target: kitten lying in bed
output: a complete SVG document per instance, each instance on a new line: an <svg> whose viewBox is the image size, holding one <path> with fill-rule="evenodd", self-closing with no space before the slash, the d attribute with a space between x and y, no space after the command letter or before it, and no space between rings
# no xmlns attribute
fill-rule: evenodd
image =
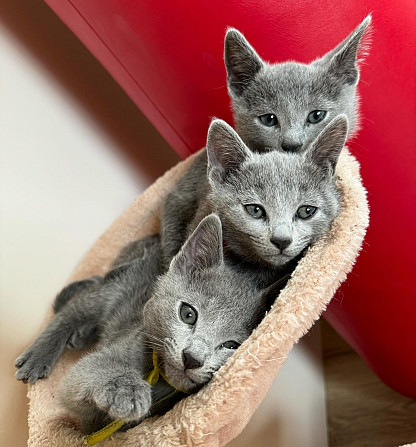
<svg viewBox="0 0 416 447"><path fill-rule="evenodd" d="M340 206L340 198L335 182L335 170L339 155L347 138L348 124L346 115L340 115L332 120L302 153L274 151L259 154L251 152L234 130L221 120L214 120L209 129L206 150L199 153L193 163L169 194L162 209L161 232L161 245L165 266L169 263L189 234L203 217L213 212L217 213L222 222L224 235L225 256L228 263L233 264L236 271L245 271L252 281L263 288L292 270L304 250L327 230L337 214Z"/></svg>
<svg viewBox="0 0 416 447"><path fill-rule="evenodd" d="M170 265L167 273L158 277L154 286L149 287L144 283L152 283L160 272L159 257L159 240L155 237L146 239L146 248L142 257L137 258L81 292L77 298L61 305L60 310L43 333L16 361L18 379L33 382L49 374L64 348L67 341L77 329L88 321L99 334L99 342L96 350L86 355L72 367L65 379L60 394L63 405L79 418L83 431L88 432L98 429L115 419L138 422L148 415L166 411L179 398L196 391L211 379L213 375L248 336L264 315L276 296L275 286L259 291L244 274L237 273L223 262L223 252L221 222L214 213L202 220ZM148 379L155 365L153 355L157 355L156 366L162 370L162 377L152 386ZM77 347L82 348L90 345L91 337L85 332L77 337Z"/></svg>

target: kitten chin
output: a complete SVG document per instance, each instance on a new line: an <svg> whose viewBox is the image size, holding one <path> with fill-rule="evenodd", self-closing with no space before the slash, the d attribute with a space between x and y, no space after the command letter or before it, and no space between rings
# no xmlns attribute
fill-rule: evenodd
<svg viewBox="0 0 416 447"><path fill-rule="evenodd" d="M299 253L297 253L294 255L287 255L282 253L280 254L276 254L266 255L266 254L262 256L262 262L268 264L273 267L280 268L278 267L283 267L289 264Z"/></svg>
<svg viewBox="0 0 416 447"><path fill-rule="evenodd" d="M179 362L175 362L175 365L172 365L166 358L163 363L163 369L166 377L170 385L179 390L182 390L188 392L194 392L210 379L210 377L206 377L205 380L201 381L201 377L198 377L198 373L195 373L195 370L185 370L183 365L179 366Z"/></svg>

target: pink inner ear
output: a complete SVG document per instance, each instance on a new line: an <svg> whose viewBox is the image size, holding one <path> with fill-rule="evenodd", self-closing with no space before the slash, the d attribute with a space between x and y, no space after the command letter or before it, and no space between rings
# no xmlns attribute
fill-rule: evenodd
<svg viewBox="0 0 416 447"><path fill-rule="evenodd" d="M206 217L201 221L183 246L176 260L176 267L183 273L190 273L196 269L203 269L215 266L221 263L223 258L222 237L222 232L221 223L217 215L211 214Z"/></svg>
<svg viewBox="0 0 416 447"><path fill-rule="evenodd" d="M243 163L246 158L251 156L251 153L238 135L229 125L224 122L217 120L211 124L208 136L208 141L207 145L209 164L211 168L223 178L231 171L238 168Z"/></svg>
<svg viewBox="0 0 416 447"><path fill-rule="evenodd" d="M334 118L321 132L316 139L311 145L309 149L306 149L308 155L312 160L314 162L326 169L330 166L334 172L341 151L346 141L348 130L348 122L345 115L341 115Z"/></svg>

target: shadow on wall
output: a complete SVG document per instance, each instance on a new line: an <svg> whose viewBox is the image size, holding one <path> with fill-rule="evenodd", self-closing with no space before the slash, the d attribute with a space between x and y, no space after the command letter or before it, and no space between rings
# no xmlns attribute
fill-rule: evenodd
<svg viewBox="0 0 416 447"><path fill-rule="evenodd" d="M139 167L148 174L150 178L157 178L180 159L151 124L108 73L77 38L44 2L37 0L21 0L17 2L7 0L0 3L0 20L41 64L47 70L56 78L58 84L76 101L81 105L120 148L126 157L134 166ZM158 158L154 159L156 153Z"/></svg>

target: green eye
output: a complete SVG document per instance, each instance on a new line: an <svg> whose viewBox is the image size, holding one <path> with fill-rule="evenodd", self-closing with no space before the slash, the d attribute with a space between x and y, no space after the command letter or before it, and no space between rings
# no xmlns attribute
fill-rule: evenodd
<svg viewBox="0 0 416 447"><path fill-rule="evenodd" d="M311 218L316 211L317 209L317 207L306 205L304 206L299 207L296 213L296 217L301 218L299 219L305 220Z"/></svg>
<svg viewBox="0 0 416 447"><path fill-rule="evenodd" d="M320 110L315 110L311 112L310 112L307 118L307 122L312 124L316 124L324 119L326 115L326 111Z"/></svg>
<svg viewBox="0 0 416 447"><path fill-rule="evenodd" d="M240 345L238 342L234 341L226 341L220 346L227 349L231 349L233 350L237 349Z"/></svg>
<svg viewBox="0 0 416 447"><path fill-rule="evenodd" d="M195 308L190 305L186 303L182 303L180 307L180 311L179 312L181 320L185 323L191 326L195 325L196 321L197 321L198 313Z"/></svg>
<svg viewBox="0 0 416 447"><path fill-rule="evenodd" d="M259 205L253 204L247 204L249 205L245 205L245 208L248 213L249 214L253 217L257 219L258 219L262 218L266 216L266 212L265 212L264 208Z"/></svg>
<svg viewBox="0 0 416 447"><path fill-rule="evenodd" d="M258 117L260 118L261 123L267 127L272 127L278 124L278 122L277 117L273 114L265 114Z"/></svg>

